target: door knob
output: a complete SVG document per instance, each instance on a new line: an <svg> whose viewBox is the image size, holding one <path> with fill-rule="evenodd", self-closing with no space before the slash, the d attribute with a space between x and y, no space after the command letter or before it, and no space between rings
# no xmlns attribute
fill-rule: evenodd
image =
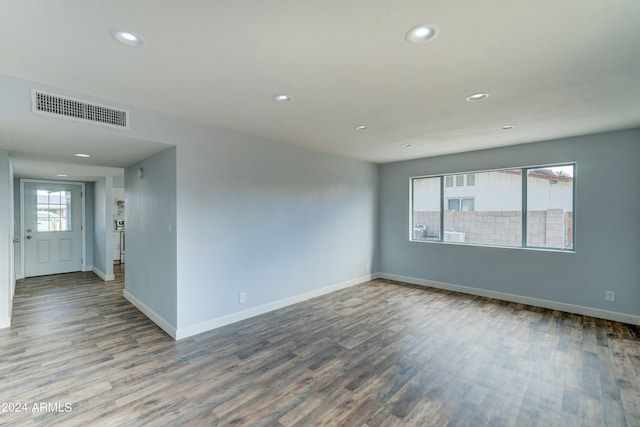
<svg viewBox="0 0 640 427"><path fill-rule="evenodd" d="M13 243L19 243L19 239L15 238L17 239L13 239Z"/></svg>
<svg viewBox="0 0 640 427"><path fill-rule="evenodd" d="M26 236L27 239L32 239L32 236Z"/></svg>

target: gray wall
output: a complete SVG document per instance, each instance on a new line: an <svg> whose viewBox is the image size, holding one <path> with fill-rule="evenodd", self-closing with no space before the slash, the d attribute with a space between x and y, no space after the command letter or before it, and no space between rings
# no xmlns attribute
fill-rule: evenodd
<svg viewBox="0 0 640 427"><path fill-rule="evenodd" d="M94 186L94 182L85 182L85 196L84 200L85 204L85 221L86 255L86 260L85 264L87 269L91 270L94 262L94 243L95 225L95 209Z"/></svg>
<svg viewBox="0 0 640 427"><path fill-rule="evenodd" d="M113 280L113 266L112 247L113 243L111 239L113 227L112 218L112 178L100 178L94 184L94 214L93 247L93 268L104 280Z"/></svg>
<svg viewBox="0 0 640 427"><path fill-rule="evenodd" d="M115 102L136 118L126 136L132 139L176 146L127 169L127 239L126 290L176 329L186 328L345 282L377 272L438 281L636 315L640 314L639 257L640 228L637 224L640 177L638 168L640 129L389 164L379 166L209 126ZM572 161L577 161L576 254L408 242L408 220L409 176L448 173ZM0 120L19 119L38 124L46 118L29 113L29 90L36 83L0 75L4 95L0 107ZM97 218L101 203L112 206L105 181L94 184L95 220L93 265L110 264L111 216ZM47 90L110 104L115 103L62 89L37 84ZM603 298L605 288L617 291L617 302L607 304ZM139 180L136 174L139 166L145 167L145 179ZM247 302L239 305L238 292L247 292ZM123 135L106 127L96 133ZM136 197L141 203L137 210L131 206Z"/></svg>
<svg viewBox="0 0 640 427"><path fill-rule="evenodd" d="M11 265L12 231L13 225L11 222L12 212L11 193L10 188L13 184L13 180L7 152L0 151L0 202L0 239L0 328L7 327L10 325L10 318L12 299L12 270Z"/></svg>
<svg viewBox="0 0 640 427"><path fill-rule="evenodd" d="M375 254L377 187L377 166L367 163L273 141L220 130L211 133L206 144L178 145L178 323L180 327L187 327L236 312L249 309L368 275L377 268ZM246 304L239 304L239 292L247 292Z"/></svg>
<svg viewBox="0 0 640 427"><path fill-rule="evenodd" d="M637 223L640 210L640 129L608 133L409 161L385 164L380 167L380 271L389 274L429 280L634 315L640 315L640 228ZM575 234L576 253L569 253L414 242L409 242L409 178L413 176L470 171L577 161L576 181ZM604 302L605 289L616 291L616 302Z"/></svg>
<svg viewBox="0 0 640 427"><path fill-rule="evenodd" d="M159 315L174 330L177 325L177 296L178 292L176 268L176 148L170 148L143 161L125 169L125 222L126 226L125 263L125 291ZM142 179L137 175L140 168L144 171Z"/></svg>
<svg viewBox="0 0 640 427"><path fill-rule="evenodd" d="M20 179L14 178L13 186L14 196L13 204L14 208L14 236L19 238L21 234L20 194ZM23 278L23 275L21 263L22 255L21 257L22 243L21 239L19 242L13 245L14 249L14 270L16 278Z"/></svg>

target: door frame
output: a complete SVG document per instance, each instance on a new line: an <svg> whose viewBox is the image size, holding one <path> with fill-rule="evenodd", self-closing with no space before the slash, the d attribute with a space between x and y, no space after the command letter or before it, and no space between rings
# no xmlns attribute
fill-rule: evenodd
<svg viewBox="0 0 640 427"><path fill-rule="evenodd" d="M36 179L20 179L20 214L21 228L20 232L21 250L21 269L22 277L26 277L26 246L25 231L24 192L24 187L25 183L45 183L52 184L75 185L79 185L81 188L81 250L81 270L86 272L86 229L85 206L86 195L84 182L66 181L60 181Z"/></svg>

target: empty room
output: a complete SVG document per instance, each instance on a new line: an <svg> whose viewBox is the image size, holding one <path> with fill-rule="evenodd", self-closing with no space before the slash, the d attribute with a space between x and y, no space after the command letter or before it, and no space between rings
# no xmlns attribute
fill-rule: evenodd
<svg viewBox="0 0 640 427"><path fill-rule="evenodd" d="M0 425L385 426L640 426L640 81L640 1L571 0L527 2L223 0L152 1L6 0L0 2Z"/></svg>

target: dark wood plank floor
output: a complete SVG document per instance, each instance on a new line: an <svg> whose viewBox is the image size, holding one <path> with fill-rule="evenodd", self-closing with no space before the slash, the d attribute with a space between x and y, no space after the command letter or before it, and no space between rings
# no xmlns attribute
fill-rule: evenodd
<svg viewBox="0 0 640 427"><path fill-rule="evenodd" d="M18 283L12 328L0 331L0 402L5 412L0 413L0 425L221 425L309 426L313 425L372 426L640 426L640 329L630 325L381 280L373 281L177 342L173 341L122 297L122 270L116 269L117 281L105 283L91 273L77 273L24 280ZM26 404L19 413L14 404Z"/></svg>

